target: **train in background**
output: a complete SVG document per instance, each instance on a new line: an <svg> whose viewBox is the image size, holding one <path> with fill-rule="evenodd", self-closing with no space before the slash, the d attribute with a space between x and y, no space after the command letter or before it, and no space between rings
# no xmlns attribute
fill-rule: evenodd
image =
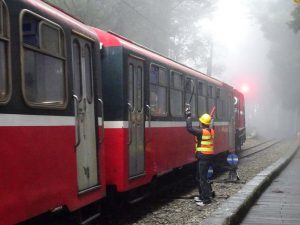
<svg viewBox="0 0 300 225"><path fill-rule="evenodd" d="M238 90L234 89L234 107L235 127L235 147L236 151L239 151L246 140L246 132L245 113L245 104L244 95L240 92Z"/></svg>
<svg viewBox="0 0 300 225"><path fill-rule="evenodd" d="M64 209L74 212L79 212L86 207L98 204L107 194L107 190L119 193L133 193L146 187L156 178L173 170L194 163L194 141L185 128L184 106L190 101L195 126L198 126L198 116L216 107L215 119L216 139L216 152L222 154L236 149L237 138L243 135L237 135L237 125L242 126L242 120L237 118L237 111L244 111L244 100L235 105L235 95L238 99L244 99L229 85L176 62L118 35L88 26L59 9L40 0L0 0L0 136L1 140L0 151L0 210L1 224L6 225L16 224L44 213ZM83 219L82 223L101 215L97 212L90 217Z"/></svg>
<svg viewBox="0 0 300 225"><path fill-rule="evenodd" d="M124 192L149 183L155 177L172 170L194 162L194 138L187 132L184 112L185 104L190 102L195 127L199 125L198 116L211 110L215 105L216 109L214 124L216 132L215 145L215 152L222 153L235 150L234 91L233 87L169 59L114 33L106 32L95 28L99 41L103 44L102 61L102 72L105 127L105 152L110 154L105 154L106 172L106 184L112 186L119 192Z"/></svg>

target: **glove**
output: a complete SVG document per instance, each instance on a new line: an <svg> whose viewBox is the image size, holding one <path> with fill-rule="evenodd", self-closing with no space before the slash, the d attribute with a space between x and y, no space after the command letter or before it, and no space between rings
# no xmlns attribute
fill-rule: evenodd
<svg viewBox="0 0 300 225"><path fill-rule="evenodd" d="M187 110L185 113L186 118L187 117L191 117L191 111Z"/></svg>
<svg viewBox="0 0 300 225"><path fill-rule="evenodd" d="M190 105L187 105L185 111L185 115L186 117L190 117L191 115L191 110Z"/></svg>

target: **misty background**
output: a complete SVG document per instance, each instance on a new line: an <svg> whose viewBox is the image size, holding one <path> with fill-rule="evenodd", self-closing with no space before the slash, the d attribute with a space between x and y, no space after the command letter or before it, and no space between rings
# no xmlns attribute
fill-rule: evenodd
<svg viewBox="0 0 300 225"><path fill-rule="evenodd" d="M246 101L246 123L248 135L254 134L264 137L295 137L300 128L300 4L293 0L155 0L46 0L60 7L89 25L112 31L132 40L177 61L228 83L244 93Z"/></svg>

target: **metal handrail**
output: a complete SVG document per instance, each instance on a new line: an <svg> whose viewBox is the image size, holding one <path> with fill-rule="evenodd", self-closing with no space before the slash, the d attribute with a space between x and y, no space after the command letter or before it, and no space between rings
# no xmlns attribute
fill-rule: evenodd
<svg viewBox="0 0 300 225"><path fill-rule="evenodd" d="M129 111L128 118L128 143L126 144L130 145L132 141L132 126L131 117L133 109L131 104L129 103L127 103L128 107L128 113Z"/></svg>
<svg viewBox="0 0 300 225"><path fill-rule="evenodd" d="M151 141L151 106L147 105L146 106L146 107L148 111L148 121L149 135L149 141Z"/></svg>
<svg viewBox="0 0 300 225"><path fill-rule="evenodd" d="M75 149L76 151L76 148L80 145L81 141L80 134L80 124L78 120L79 120L79 99L77 95L73 95L74 100L75 104L75 120L76 132L77 130L76 134L78 135L76 137L77 141L76 139Z"/></svg>
<svg viewBox="0 0 300 225"><path fill-rule="evenodd" d="M99 140L100 145L102 142L103 144L104 136L104 110L103 103L102 99L98 98L98 100L100 103L101 110L102 124L101 123L102 127L102 134L100 139Z"/></svg>

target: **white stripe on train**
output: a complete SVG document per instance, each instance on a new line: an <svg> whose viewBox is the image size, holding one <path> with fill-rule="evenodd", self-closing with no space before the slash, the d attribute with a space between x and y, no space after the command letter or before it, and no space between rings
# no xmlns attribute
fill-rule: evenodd
<svg viewBox="0 0 300 225"><path fill-rule="evenodd" d="M40 115L35 115L13 114L0 114L0 126L75 126L75 118L71 116L62 116ZM151 127L157 128L160 127L185 127L186 125L185 121L151 121ZM105 128L128 128L128 121L105 121ZM224 126L229 125L229 122L214 122L215 126ZM145 121L145 127L148 129L149 125L148 121ZM193 122L193 126L198 126L198 122ZM98 124L101 125L101 118L98 118Z"/></svg>

